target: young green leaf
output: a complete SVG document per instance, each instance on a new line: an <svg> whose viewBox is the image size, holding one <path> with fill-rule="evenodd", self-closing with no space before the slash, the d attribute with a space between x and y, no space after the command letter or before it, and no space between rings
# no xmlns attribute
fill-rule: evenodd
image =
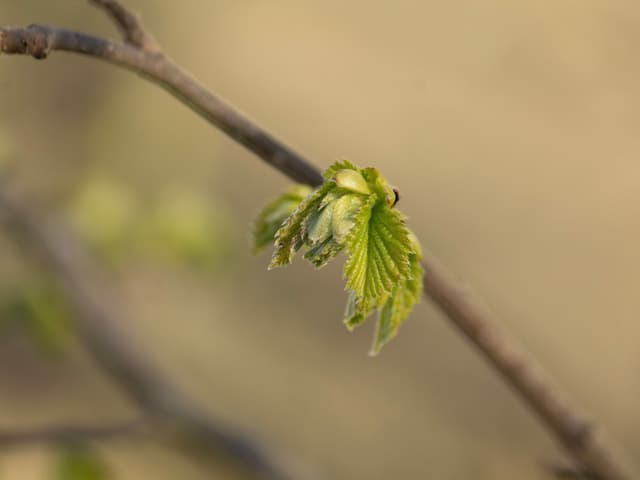
<svg viewBox="0 0 640 480"><path fill-rule="evenodd" d="M317 211L325 195L331 190L335 188L335 184L331 182L326 182L314 192L303 199L294 211L285 221L277 231L275 235L275 250L273 254L269 269L285 265L291 263L293 256L303 245L303 239L305 235L303 227L309 216Z"/></svg>
<svg viewBox="0 0 640 480"><path fill-rule="evenodd" d="M323 173L323 178L326 180L331 180L335 175L335 174L341 170L348 170L359 171L360 169L355 165L347 160L341 160L343 161L338 161L333 164L329 167Z"/></svg>
<svg viewBox="0 0 640 480"><path fill-rule="evenodd" d="M368 200L368 206L362 209L362 215L356 219L356 225L347 241L347 246L349 250L349 257L345 265L344 274L347 284L347 288L356 292L358 298L368 298L375 304L391 291L394 285L407 276L409 269L409 256L415 251L408 237L408 231L404 225L404 221L398 212L388 207L385 203L378 201L373 194Z"/></svg>
<svg viewBox="0 0 640 480"><path fill-rule="evenodd" d="M312 189L305 185L298 184L291 187L285 192L265 206L259 213L253 225L253 243L252 247L254 254L274 242L275 234L282 224L293 212L304 198L311 193Z"/></svg>
<svg viewBox="0 0 640 480"><path fill-rule="evenodd" d="M286 265L301 248L306 249L304 256L317 267L322 267L344 249L348 255L343 272L349 297L343 323L351 330L363 322L375 310L379 310L378 327L371 354L376 354L384 344L396 335L399 327L420 298L422 286L421 256L419 243L405 225L405 219L394 207L397 201L397 194L375 168L360 168L345 160L331 165L323 174L324 184L303 198L284 195L267 206L260 215L256 224L254 245L261 246L271 240L275 240L275 248L269 268Z"/></svg>
<svg viewBox="0 0 640 480"><path fill-rule="evenodd" d="M337 172L334 177L337 186L348 190L366 195L370 195L372 192L363 176L360 173L353 170L344 169Z"/></svg>
<svg viewBox="0 0 640 480"><path fill-rule="evenodd" d="M420 300L422 293L422 277L423 271L420 262L420 258L418 254L413 254L410 258L411 275L393 289L391 293L380 310L374 341L370 354L375 355L379 353L380 349L394 337L395 337L400 326L409 314L412 309Z"/></svg>

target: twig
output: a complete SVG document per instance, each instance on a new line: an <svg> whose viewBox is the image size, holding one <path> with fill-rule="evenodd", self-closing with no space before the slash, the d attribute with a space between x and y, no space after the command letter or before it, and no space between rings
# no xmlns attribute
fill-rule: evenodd
<svg viewBox="0 0 640 480"><path fill-rule="evenodd" d="M73 444L100 441L105 441L122 438L144 433L145 424L141 419L127 422L104 425L75 426L71 425L56 425L28 430L0 431L0 448L20 447L24 445L41 444Z"/></svg>
<svg viewBox="0 0 640 480"><path fill-rule="evenodd" d="M542 463L543 469L549 472L549 473L553 478L569 480L601 480L601 478L583 470L582 468L560 461L547 461Z"/></svg>
<svg viewBox="0 0 640 480"><path fill-rule="evenodd" d="M501 375L507 383L538 416L544 425L584 471L597 478L611 480L639 478L628 473L614 449L604 438L604 432L597 431L596 427L586 416L558 387L524 348L500 326L497 319L470 289L455 281L439 262L428 255L424 255L424 283L425 293L480 352Z"/></svg>
<svg viewBox="0 0 640 480"><path fill-rule="evenodd" d="M138 16L133 13L126 8L117 0L89 0L93 5L104 10L109 15L120 30L126 42L135 47L154 53L160 53L161 49L151 34L145 30Z"/></svg>
<svg viewBox="0 0 640 480"><path fill-rule="evenodd" d="M259 127L206 89L164 55L152 54L132 46L73 31L42 25L31 25L23 28L14 28L8 27L0 29L0 51L9 54L19 54L30 55L37 59L44 59L54 50L73 52L98 58L136 72L164 88L197 113L272 166L284 173L295 181L312 185L319 185L323 180L317 169L299 155Z"/></svg>
<svg viewBox="0 0 640 480"><path fill-rule="evenodd" d="M166 438L186 454L196 456L209 462L216 459L225 460L239 471L250 473L253 477L268 480L283 480L291 478L256 444L247 438L219 425L181 394L156 368L152 361L143 354L129 332L123 332L120 327L131 322L112 308L119 303L108 297L108 290L86 253L61 224L51 220L46 220L7 193L6 189L0 189L0 223L4 223L20 245L42 261L63 292L74 314L77 330L83 342L96 361L153 422L156 428L164 430Z"/></svg>
<svg viewBox="0 0 640 480"><path fill-rule="evenodd" d="M499 322L467 289L460 286L434 258L427 256L424 261L425 273L425 296L430 298L471 343L475 345L491 365L537 415L557 440L585 470L602 479L617 480L634 478L615 456L613 447L604 441L581 411L562 394L525 350L499 326ZM302 157L208 91L183 70L163 55L150 54L140 49L81 33L40 25L23 28L7 28L0 30L0 51L43 58L51 51L58 50L73 52L96 57L138 73L170 92L186 105L272 166L296 182L317 186L323 181L319 171Z"/></svg>

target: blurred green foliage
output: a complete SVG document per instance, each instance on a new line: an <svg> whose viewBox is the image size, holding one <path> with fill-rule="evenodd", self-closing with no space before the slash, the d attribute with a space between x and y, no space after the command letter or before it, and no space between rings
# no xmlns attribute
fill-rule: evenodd
<svg viewBox="0 0 640 480"><path fill-rule="evenodd" d="M142 246L149 251L200 270L215 268L230 250L229 222L222 211L216 208L212 203L197 192L185 189L169 191L152 209L140 224L140 241Z"/></svg>
<svg viewBox="0 0 640 480"><path fill-rule="evenodd" d="M122 265L136 255L187 267L197 272L214 271L232 251L232 237L230 233L229 220L220 209L202 195L185 189L176 189L165 193L160 200L145 205L133 190L124 184L97 174L83 183L82 187L70 201L66 210L66 217L73 230L85 244L108 265L115 267ZM53 282L45 276L6 287L0 294L0 335L15 328L24 329L39 347L49 354L61 354L72 335L72 324L63 298Z"/></svg>
<svg viewBox="0 0 640 480"><path fill-rule="evenodd" d="M12 327L18 326L25 329L38 346L48 353L57 354L61 353L69 341L71 334L71 325L69 321L69 313L59 292L50 282L38 281L10 288L0 293L0 333Z"/></svg>
<svg viewBox="0 0 640 480"><path fill-rule="evenodd" d="M126 251L128 240L133 236L139 208L137 200L133 194L123 185L101 176L96 176L83 184L82 188L76 195L69 206L68 215L71 225L98 254L111 261L117 261Z"/></svg>
<svg viewBox="0 0 640 480"><path fill-rule="evenodd" d="M106 480L110 477L108 468L104 462L99 458L95 451L84 445L66 447L60 454L57 460L57 464L54 471L53 480Z"/></svg>
<svg viewBox="0 0 640 480"><path fill-rule="evenodd" d="M122 183L100 176L96 176L83 183L83 187L71 201L68 210L68 218L76 233L98 254L106 261L112 264L120 263L134 254L151 255L159 259L180 263L199 270L215 268L230 251L231 241L229 230L229 221L222 210L216 207L213 202L197 192L186 189L176 189L165 192L160 199L150 204L144 204L134 191Z"/></svg>

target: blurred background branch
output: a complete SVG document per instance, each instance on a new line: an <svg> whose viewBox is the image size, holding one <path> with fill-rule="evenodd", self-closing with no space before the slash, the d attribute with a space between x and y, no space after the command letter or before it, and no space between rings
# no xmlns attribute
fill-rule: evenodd
<svg viewBox="0 0 640 480"><path fill-rule="evenodd" d="M603 437L590 420L555 387L548 377L516 341L504 332L496 318L479 302L475 300L468 288L461 287L446 270L430 257L425 262L425 293L484 355L490 363L541 419L547 428L584 469L599 478L613 479L633 478L620 463L614 448ZM138 48L142 43L130 32L145 32L142 28L119 2L95 2L107 9L124 32L129 45L125 45L84 34L46 26L32 26L25 29L3 29L0 33L0 49L7 53L27 54L42 59L53 50L63 50L86 54L101 58L139 73L162 86L227 134L295 181L316 185L320 182L319 172L304 159L206 90L160 52L149 53ZM148 394L134 389L144 405ZM117 365L109 368L119 370ZM144 375L151 378L155 375Z"/></svg>
<svg viewBox="0 0 640 480"><path fill-rule="evenodd" d="M568 480L598 480L598 477L580 468L570 464L565 461L548 461L543 463L542 467L554 478Z"/></svg>
<svg viewBox="0 0 640 480"><path fill-rule="evenodd" d="M12 431L0 430L0 448L7 448L38 444L81 444L99 441L105 441L139 435L145 432L145 422L140 420L104 425L56 425L28 430L24 429Z"/></svg>
<svg viewBox="0 0 640 480"><path fill-rule="evenodd" d="M87 350L110 377L147 416L158 433L166 438L176 449L207 463L229 463L238 470L266 480L282 480L290 478L267 453L253 441L212 420L172 385L135 342L131 333L123 331L123 327L131 323L123 315L122 302L109 297L106 282L100 278L99 271L80 245L61 223L49 219L25 206L25 201L14 198L4 186L0 191L0 222L26 252L39 258L63 293L72 311L78 334ZM61 431L45 433L53 440L59 438ZM39 437L37 433L23 435L23 439ZM17 438L21 434L6 434L4 439ZM116 433L107 428L102 434Z"/></svg>

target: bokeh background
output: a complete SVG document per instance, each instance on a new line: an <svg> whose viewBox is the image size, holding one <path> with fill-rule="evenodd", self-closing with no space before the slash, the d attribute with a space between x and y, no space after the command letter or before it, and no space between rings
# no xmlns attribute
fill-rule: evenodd
<svg viewBox="0 0 640 480"><path fill-rule="evenodd" d="M168 52L203 83L323 167L340 158L379 168L402 192L401 206L424 245L474 288L543 364L636 458L640 457L639 373L640 195L640 5L624 1L384 1L129 0ZM134 324L127 326L174 380L213 415L262 440L266 445L334 479L544 479L539 463L560 454L531 415L438 312L424 301L378 358L367 357L374 322L348 335L340 321L345 299L338 263L316 273L303 261L283 270L267 272L268 253L252 257L248 248L249 224L258 208L288 185L287 180L233 143L163 91L126 72L77 56L56 54L44 63L27 58L0 57L0 156L10 165L12 181L30 200L67 220L99 257ZM124 418L132 410L68 334L64 316L50 312L23 323L5 312L0 320L0 424L3 428ZM161 447L125 440L97 447L113 478L201 479L212 475ZM82 1L3 0L1 24L43 22L115 36L109 21ZM0 288L5 303L47 293L42 271L4 238L0 252ZM50 479L57 452L36 447L0 452L0 479Z"/></svg>

